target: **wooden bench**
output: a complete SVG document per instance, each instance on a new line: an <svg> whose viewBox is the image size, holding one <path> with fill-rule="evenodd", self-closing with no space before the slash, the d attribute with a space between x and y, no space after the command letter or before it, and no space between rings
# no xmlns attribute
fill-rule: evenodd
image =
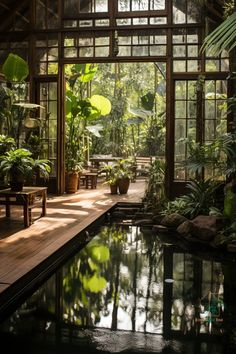
<svg viewBox="0 0 236 354"><path fill-rule="evenodd" d="M135 158L136 168L135 173L135 177L140 176L147 176L149 168L151 164L155 159L155 157L151 156L150 157L146 157L136 156Z"/></svg>

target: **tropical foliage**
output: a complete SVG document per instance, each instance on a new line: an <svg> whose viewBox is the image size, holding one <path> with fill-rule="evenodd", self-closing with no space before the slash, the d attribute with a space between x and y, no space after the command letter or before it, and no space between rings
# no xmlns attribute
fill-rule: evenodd
<svg viewBox="0 0 236 354"><path fill-rule="evenodd" d="M97 66L90 64L77 64L79 65L74 65L67 68L67 80L66 103L66 151L65 149L66 167L66 171L76 170L83 160L85 160L86 152L89 148L89 133L90 131L98 134L96 127L94 123L97 119L110 113L111 107L110 101L106 97L99 95L90 96L89 91L90 91L88 86L93 79L97 71Z"/></svg>

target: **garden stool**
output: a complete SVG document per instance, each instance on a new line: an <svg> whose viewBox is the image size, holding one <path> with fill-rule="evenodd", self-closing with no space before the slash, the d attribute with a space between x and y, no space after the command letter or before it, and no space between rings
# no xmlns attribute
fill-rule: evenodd
<svg viewBox="0 0 236 354"><path fill-rule="evenodd" d="M90 186L91 189L95 189L97 186L97 178L98 174L94 172L85 172L87 173L83 173L82 176L84 176L85 180L85 187L87 190Z"/></svg>

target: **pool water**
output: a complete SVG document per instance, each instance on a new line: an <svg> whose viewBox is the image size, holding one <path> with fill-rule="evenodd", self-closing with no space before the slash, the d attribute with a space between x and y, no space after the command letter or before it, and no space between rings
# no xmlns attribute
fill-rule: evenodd
<svg viewBox="0 0 236 354"><path fill-rule="evenodd" d="M55 353L59 354L86 353L171 353L190 354L211 354L236 353L236 335L235 274L236 267L234 259L215 256L208 251L199 253L184 250L168 240L168 242L151 233L133 226L118 227L110 225L102 227L96 236L81 250L64 264L11 315L0 324L0 335L2 347L5 343L8 353Z"/></svg>

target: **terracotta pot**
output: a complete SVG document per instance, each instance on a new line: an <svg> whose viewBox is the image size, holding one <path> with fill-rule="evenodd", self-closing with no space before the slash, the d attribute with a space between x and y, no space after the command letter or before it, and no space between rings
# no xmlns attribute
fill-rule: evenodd
<svg viewBox="0 0 236 354"><path fill-rule="evenodd" d="M118 182L118 189L120 194L126 194L128 191L130 183L130 179L128 178L121 178L123 179L119 179Z"/></svg>
<svg viewBox="0 0 236 354"><path fill-rule="evenodd" d="M65 189L66 193L75 193L77 191L78 185L78 173L76 172L71 172L73 171L66 173L65 180L66 181L65 185Z"/></svg>

